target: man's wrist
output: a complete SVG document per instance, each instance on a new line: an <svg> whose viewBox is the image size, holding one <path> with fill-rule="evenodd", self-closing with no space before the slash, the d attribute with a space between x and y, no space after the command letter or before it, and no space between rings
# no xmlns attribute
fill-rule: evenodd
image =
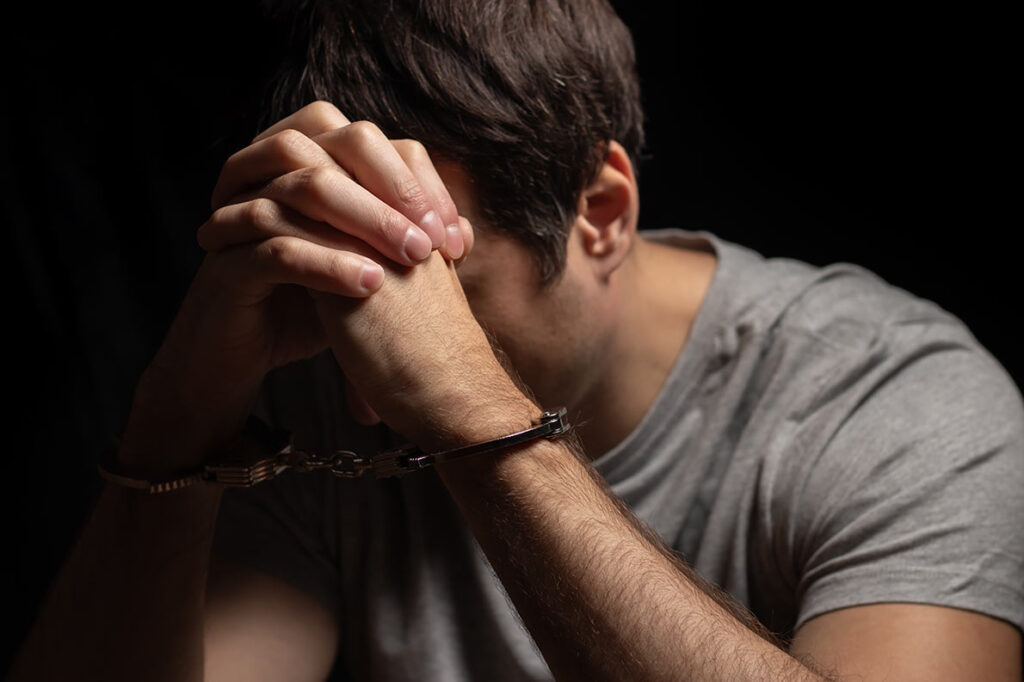
<svg viewBox="0 0 1024 682"><path fill-rule="evenodd" d="M580 466L579 458L571 437L551 440L539 439L480 457L470 457L437 465L437 471L442 481L459 504L468 504L467 510L484 500L502 498L511 493L520 494L538 484L547 486L549 478L559 472Z"/></svg>
<svg viewBox="0 0 1024 682"><path fill-rule="evenodd" d="M121 437L116 457L117 463L143 471L165 472L169 470L185 470L197 467L231 440L241 429L252 407L252 398L247 395L226 396L216 408L205 406L179 387L169 382L159 384L149 381L144 377L136 391L128 421Z"/></svg>
<svg viewBox="0 0 1024 682"><path fill-rule="evenodd" d="M475 456L459 457L447 461L440 457L437 463L438 468L445 471L466 470L475 470L479 473L490 472L496 467L500 468L506 460L520 459L515 456L526 449L549 455L553 452L538 445L566 440L576 441L565 411L561 406L550 406L547 411L513 386L505 399L479 403L465 412L466 416L454 437L449 438L446 450L500 441L512 435L527 432L544 423L550 427L541 435L519 439Z"/></svg>
<svg viewBox="0 0 1024 682"><path fill-rule="evenodd" d="M451 412L451 416L431 438L437 442L424 444L431 450L446 450L492 440L528 428L535 423L544 410L524 395L510 386L510 390L485 396L481 395L473 396L463 401L466 407Z"/></svg>

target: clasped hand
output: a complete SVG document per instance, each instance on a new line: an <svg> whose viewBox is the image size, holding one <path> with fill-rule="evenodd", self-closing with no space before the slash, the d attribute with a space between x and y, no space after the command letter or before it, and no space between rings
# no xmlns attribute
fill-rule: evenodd
<svg viewBox="0 0 1024 682"><path fill-rule="evenodd" d="M379 418L421 446L449 445L476 437L457 428L469 410L500 412L499 404L509 398L523 400L495 358L486 337L471 314L452 262L467 256L473 245L472 228L461 216L423 146L411 140L388 140L374 124L352 123L331 105L318 101L271 126L226 162L212 196L213 215L199 228L198 242L208 252L165 341L139 387L143 398L151 399L168 384L197 410L216 411L233 404L235 416L252 401L266 371L331 347L350 384L348 391L353 414L366 423Z"/></svg>

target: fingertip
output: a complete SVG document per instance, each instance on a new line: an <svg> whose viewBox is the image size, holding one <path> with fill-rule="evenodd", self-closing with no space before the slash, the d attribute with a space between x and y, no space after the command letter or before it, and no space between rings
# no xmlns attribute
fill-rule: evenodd
<svg viewBox="0 0 1024 682"><path fill-rule="evenodd" d="M403 246L403 253L407 260L414 264L421 262L429 257L434 247L431 238L422 230L415 226L410 226L406 232L405 239Z"/></svg>
<svg viewBox="0 0 1024 682"><path fill-rule="evenodd" d="M383 268L378 263L371 261L366 261L362 266L360 275L359 284L362 290L368 295L373 293L380 289L383 283L385 275Z"/></svg>
<svg viewBox="0 0 1024 682"><path fill-rule="evenodd" d="M474 231L472 225L469 220L462 216L459 216L459 226L463 240L463 258L467 257L471 251L475 243Z"/></svg>
<svg viewBox="0 0 1024 682"><path fill-rule="evenodd" d="M431 249L437 249L443 247L446 242L446 230L439 216L434 210L430 210L419 220L419 226L423 231L431 239Z"/></svg>
<svg viewBox="0 0 1024 682"><path fill-rule="evenodd" d="M452 260L457 260L463 257L465 251L465 247L463 234L459 226L454 223L446 227L446 239L445 246L448 257Z"/></svg>

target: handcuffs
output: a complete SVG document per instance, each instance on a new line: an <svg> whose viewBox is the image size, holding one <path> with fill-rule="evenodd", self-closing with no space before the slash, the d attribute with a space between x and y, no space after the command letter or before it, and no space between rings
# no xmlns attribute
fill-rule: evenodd
<svg viewBox="0 0 1024 682"><path fill-rule="evenodd" d="M296 450L293 446L290 433L282 429L274 429L253 415L249 417L245 429L228 451L228 456L222 461L205 465L200 469L175 475L158 481L132 477L115 464L116 449L112 448L104 452L98 465L100 475L112 483L153 493L168 492L203 482L229 487L251 487L274 478L289 469L304 472L324 470L340 478L358 478L369 472L377 478L398 477L445 462L472 455L499 451L541 438L553 439L566 433L570 428L564 407L554 411L545 411L530 428L487 441L444 451L426 453L413 444L383 451L374 456L364 456L348 450L338 450L326 455Z"/></svg>

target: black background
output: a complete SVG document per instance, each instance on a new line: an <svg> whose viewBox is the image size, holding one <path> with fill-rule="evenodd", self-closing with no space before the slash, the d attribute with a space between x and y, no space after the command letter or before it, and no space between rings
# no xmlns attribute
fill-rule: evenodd
<svg viewBox="0 0 1024 682"><path fill-rule="evenodd" d="M99 488L92 462L123 423L136 379L157 346L201 257L193 235L208 213L208 198L221 163L254 134L264 79L280 51L281 31L262 17L257 4L234 1L211 8L183 2L143 9L34 7L22 21L7 21L0 129L0 185L7 252L5 392L11 402L4 461L4 612L17 636L5 638L4 664L17 645ZM642 226L706 229L772 256L789 256L817 264L845 261L862 264L899 286L933 300L962 318L1021 384L1024 368L1015 340L1021 288L1013 234L1020 229L1019 212L1010 203L1010 82L1005 16L977 4L970 11L891 3L796 3L780 9L773 3L715 3L702 1L641 10L620 1L617 7L634 30L648 116L648 158L641 167Z"/></svg>

